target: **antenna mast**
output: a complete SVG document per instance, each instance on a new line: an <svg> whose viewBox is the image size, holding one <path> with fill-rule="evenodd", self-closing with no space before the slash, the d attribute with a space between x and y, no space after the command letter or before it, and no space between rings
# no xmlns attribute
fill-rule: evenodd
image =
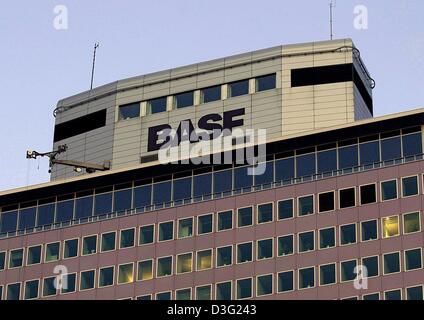
<svg viewBox="0 0 424 320"><path fill-rule="evenodd" d="M336 0L331 0L329 5L330 9L330 40L333 40L334 35L333 30L333 8L337 7L336 6Z"/></svg>
<svg viewBox="0 0 424 320"><path fill-rule="evenodd" d="M91 82L90 90L94 89L93 88L94 74L95 70L96 56L97 49L99 48L99 44L97 41L94 46L93 63L92 67Z"/></svg>

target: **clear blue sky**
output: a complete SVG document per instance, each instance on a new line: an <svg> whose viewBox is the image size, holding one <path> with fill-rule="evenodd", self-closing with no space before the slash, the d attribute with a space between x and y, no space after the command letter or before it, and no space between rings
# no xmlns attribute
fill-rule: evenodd
<svg viewBox="0 0 424 320"><path fill-rule="evenodd" d="M49 180L47 160L33 161L25 160L25 153L28 148L44 151L51 150L54 120L52 112L58 100L89 88L93 43L100 40L95 85L102 85L119 79L281 44L325 40L329 38L328 15L328 0L254 0L145 0L35 1L10 0L0 2L0 190L43 182ZM424 0L355 1L351 0L339 0L335 9L335 38L351 37L362 53L363 58L377 84L374 94L376 116L424 106L424 24L423 20ZM369 13L369 30L357 30L353 27L354 7L361 4L367 6ZM55 5L65 5L68 9L69 30L59 30L53 27Z"/></svg>

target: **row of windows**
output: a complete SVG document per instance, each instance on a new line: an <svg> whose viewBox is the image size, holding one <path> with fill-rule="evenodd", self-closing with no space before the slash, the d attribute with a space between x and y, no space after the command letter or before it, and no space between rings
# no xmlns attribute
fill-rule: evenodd
<svg viewBox="0 0 424 320"><path fill-rule="evenodd" d="M361 242L377 240L380 234L383 239L401 235L400 216L394 216L380 218L380 233L377 219L342 225L338 229L338 238L336 234L336 227L331 227L298 233L295 238L294 234L283 235L275 239L273 238L258 240L255 247L253 241L235 245L236 264L248 262L252 262L254 258L254 246L257 260L269 259L275 257L274 248L277 247L277 256L287 256L295 253L295 240L297 244L297 253L309 252L315 250L321 250L335 247L337 238L339 246L345 246L357 243L359 238ZM43 253L43 245L32 246L26 249L26 266L68 259L116 250L117 231L103 233L100 237L100 249L98 235L94 235L83 237L81 248L79 238L65 240L63 244L56 242L45 244ZM24 266L25 249L21 248L9 251L7 264L7 251L0 252L0 272L7 267L11 269ZM403 234L411 234L421 231L421 221L419 212L402 214ZM233 264L233 246L227 246L216 249L216 259L215 264L217 268ZM174 240L174 220L157 224L157 242ZM177 238L181 239L193 236L193 225L194 217L179 219L177 225ZM155 242L155 225L147 225L139 228L138 245L147 245ZM136 228L120 230L119 249L135 247ZM213 232L213 214L198 216L197 225L199 235ZM218 231L228 230L232 228L232 211L218 212ZM208 262L208 268L212 268L212 248L197 253L197 263L196 271L204 270L203 263ZM238 227L250 226L252 222L252 207L238 209ZM177 255L177 262L186 259L192 259L192 253ZM177 273L184 273L179 271L181 264L177 263ZM260 204L257 213L261 213ZM159 271L159 277L163 275Z"/></svg>
<svg viewBox="0 0 424 320"><path fill-rule="evenodd" d="M324 286L353 281L357 278L359 263L364 269L364 278L370 278L397 273L401 272L401 252L393 252L378 256L373 256L350 260L298 269L297 274L297 287L295 287L295 270L284 271L277 274L276 291L274 287L274 274L256 276L256 297L262 296L293 291L313 288L317 286ZM137 262L136 275L134 275L134 263L120 264L115 272L116 266L103 267L99 269L87 270L79 273L79 291L83 291L123 284L128 284L134 282L136 276L136 281L144 281L153 279L153 260L146 260ZM56 277L47 277L42 280L42 297L56 296L59 292L63 294L77 292L77 273L66 275L63 288L59 288L54 284L58 282ZM408 271L422 269L422 248L404 250L403 270ZM236 299L253 298L253 278L236 279ZM157 258L156 275L167 276L172 275L172 257ZM39 297L40 279L36 279L25 282L24 299L35 299ZM177 274L190 272L192 267L192 253L188 253L177 256ZM20 299L20 283L7 284L6 299L13 300ZM196 298L202 300L211 300L211 285L196 287ZM205 259L200 250L198 256L197 266L209 268L211 261L210 257ZM232 299L231 287L226 287L225 294L218 294L217 299ZM176 299L180 299L185 295L181 295L181 290L176 290Z"/></svg>
<svg viewBox="0 0 424 320"><path fill-rule="evenodd" d="M172 109L178 109L193 106L197 103L203 104L215 101L222 100L223 84L205 88L199 90L200 96L200 102L195 102L195 91L190 91L177 94L171 96L172 105L168 105L168 98L167 96L144 101L146 104L146 114L154 114L166 111ZM249 79L238 81L226 84L227 86L226 98L231 98L249 94ZM132 104L121 105L119 108L119 120L123 120L140 117L140 107L143 102L130 103ZM254 78L255 82L255 92L259 92L276 88L276 73Z"/></svg>
<svg viewBox="0 0 424 320"><path fill-rule="evenodd" d="M81 219L112 212L112 206L115 211L121 211L140 206L151 202L151 185L127 189L66 200L55 203L42 204L37 207L31 207L1 213L0 233L10 232L38 227L54 223L64 222L76 219ZM335 210L373 203L378 201L376 184L359 186L359 199L357 200L356 187L341 189L338 193L338 207L336 201L335 190L318 194L317 198L313 195L302 196L297 199L297 216L303 216L315 213L315 201L319 202L317 211L321 213ZM400 180L394 179L380 183L380 201L386 201L398 198L399 194L403 197L416 196L419 192L418 176L402 177ZM294 201L291 199L278 203L278 220L293 217ZM257 223L272 222L274 218L272 204L258 206ZM228 214L218 214L218 231L226 226L219 227L222 223L229 224L222 219L229 219ZM180 182L185 179L175 180L175 193L181 193L185 186ZM156 185L161 187L156 192L165 192L164 183ZM237 226L242 226L248 222L238 221Z"/></svg>

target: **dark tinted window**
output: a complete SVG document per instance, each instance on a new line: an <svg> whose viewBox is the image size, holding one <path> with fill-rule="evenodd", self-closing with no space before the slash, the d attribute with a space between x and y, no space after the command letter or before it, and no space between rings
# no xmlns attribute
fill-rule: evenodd
<svg viewBox="0 0 424 320"><path fill-rule="evenodd" d="M362 235L361 240L364 241L374 240L377 239L377 220L371 220L373 221L369 221L363 222L361 224L361 233Z"/></svg>
<svg viewBox="0 0 424 320"><path fill-rule="evenodd" d="M166 182L159 183L155 183L153 186L153 204L161 204L166 203L171 201L171 186L172 186L170 181L166 181Z"/></svg>
<svg viewBox="0 0 424 320"><path fill-rule="evenodd" d="M325 285L332 284L336 282L336 265L334 264L328 264L330 265L326 265L320 266L320 285Z"/></svg>
<svg viewBox="0 0 424 320"><path fill-rule="evenodd" d="M1 232L3 233L16 231L17 227L18 213L17 211L12 211L14 212L6 212L1 214Z"/></svg>
<svg viewBox="0 0 424 320"><path fill-rule="evenodd" d="M201 234L209 233L213 231L213 216L212 214L208 214L208 215L199 216L198 219L198 232L199 236Z"/></svg>
<svg viewBox="0 0 424 320"><path fill-rule="evenodd" d="M293 278L293 271L288 271L286 272L282 272L278 274L278 292L284 292L291 291L294 289L293 286L294 279Z"/></svg>
<svg viewBox="0 0 424 320"><path fill-rule="evenodd" d="M301 216L312 214L314 213L314 205L313 196L311 195L309 196L300 197L298 200L298 215Z"/></svg>
<svg viewBox="0 0 424 320"><path fill-rule="evenodd" d="M315 153L311 153L313 154L309 154L298 156L296 157L297 173L297 177L301 177L308 176L315 174Z"/></svg>
<svg viewBox="0 0 424 320"><path fill-rule="evenodd" d="M41 245L39 246L31 247L28 249L27 260L27 265L37 264L41 262L41 252L42 248ZM1 270L1 266L0 268Z"/></svg>
<svg viewBox="0 0 424 320"><path fill-rule="evenodd" d="M355 260L349 260L351 261L347 261L341 262L340 267L341 277L341 281L353 281L356 277L356 273L354 272L357 265L357 261Z"/></svg>
<svg viewBox="0 0 424 320"><path fill-rule="evenodd" d="M248 168L250 167L242 167L234 169L234 189L239 189L252 186L253 184L253 175L249 175L248 172Z"/></svg>
<svg viewBox="0 0 424 320"><path fill-rule="evenodd" d="M422 136L421 132L417 133L403 136L402 138L403 152L403 156L405 157L422 154Z"/></svg>
<svg viewBox="0 0 424 320"><path fill-rule="evenodd" d="M385 292L385 300L401 300L401 290L391 290L393 291L389 291Z"/></svg>
<svg viewBox="0 0 424 320"><path fill-rule="evenodd" d="M376 202L376 189L374 184L369 185L361 186L360 189L361 204L367 204Z"/></svg>
<svg viewBox="0 0 424 320"><path fill-rule="evenodd" d="M119 107L119 118L120 120L124 120L134 118L136 118L140 116L140 103L133 103L131 104L123 105Z"/></svg>
<svg viewBox="0 0 424 320"><path fill-rule="evenodd" d="M254 179L255 177L255 185L260 185L265 184L272 183L274 179L274 169L273 162L268 162L266 163L262 163L258 165L259 166L254 169L255 174ZM262 173L263 168L264 169L266 170Z"/></svg>
<svg viewBox="0 0 424 320"><path fill-rule="evenodd" d="M334 192L329 192L325 193L319 194L319 212L322 212L331 211L335 209L334 206Z"/></svg>
<svg viewBox="0 0 424 320"><path fill-rule="evenodd" d="M232 229L232 212L230 209L229 211L219 212L217 216L218 216L218 231L220 231Z"/></svg>
<svg viewBox="0 0 424 320"><path fill-rule="evenodd" d="M397 159L401 157L401 142L400 137L392 137L394 138L390 138L382 140L381 141L381 151L382 161Z"/></svg>
<svg viewBox="0 0 424 320"><path fill-rule="evenodd" d="M347 245L351 244L356 243L356 224L348 224L350 225L345 225L340 227L340 244L343 245Z"/></svg>
<svg viewBox="0 0 424 320"><path fill-rule="evenodd" d="M354 146L351 146L339 148L339 169L345 169L352 168L358 166L358 149L357 145L352 145Z"/></svg>
<svg viewBox="0 0 424 320"><path fill-rule="evenodd" d="M151 114L153 114L166 111L167 98L166 97L162 97L162 98L153 99L148 101L147 104L148 108L148 112Z"/></svg>
<svg viewBox="0 0 424 320"><path fill-rule="evenodd" d="M324 249L334 247L335 245L335 229L333 228L326 228L328 229L323 229L319 231L320 243L320 249Z"/></svg>
<svg viewBox="0 0 424 320"><path fill-rule="evenodd" d="M383 256L384 268L384 274L386 274L395 273L400 271L400 258L399 253L389 253L391 254L386 254Z"/></svg>
<svg viewBox="0 0 424 320"><path fill-rule="evenodd" d="M249 92L249 80L245 80L241 81L235 82L228 84L228 97L235 97L248 94Z"/></svg>
<svg viewBox="0 0 424 320"><path fill-rule="evenodd" d="M225 170L223 171L215 172L214 175L214 193L218 193L222 192L231 191L232 189L232 170Z"/></svg>
<svg viewBox="0 0 424 320"><path fill-rule="evenodd" d="M288 159L283 159L275 161L275 169L276 181L280 181L292 179L295 177L294 160L294 158L286 158Z"/></svg>
<svg viewBox="0 0 424 320"><path fill-rule="evenodd" d="M114 196L114 211L122 211L126 210L131 209L132 205L132 189L127 189L125 190L115 191Z"/></svg>
<svg viewBox="0 0 424 320"><path fill-rule="evenodd" d="M381 200L383 201L395 199L397 198L397 180L393 180L389 181L386 181L381 183Z"/></svg>
<svg viewBox="0 0 424 320"><path fill-rule="evenodd" d="M144 186L138 187L134 189L134 207L136 208L140 208L151 205L152 187L151 185L146 185Z"/></svg>
<svg viewBox="0 0 424 320"><path fill-rule="evenodd" d="M315 249L314 232L313 231L309 232L299 233L298 238L299 243L298 246L299 252L303 252L310 251Z"/></svg>
<svg viewBox="0 0 424 320"><path fill-rule="evenodd" d="M57 203L56 218L56 222L62 222L69 221L73 219L74 204L74 200L68 200L70 201L59 202Z"/></svg>
<svg viewBox="0 0 424 320"><path fill-rule="evenodd" d="M248 207L244 208L238 209L237 220L237 225L238 227L242 227L249 226L253 224L253 220L252 207Z"/></svg>
<svg viewBox="0 0 424 320"><path fill-rule="evenodd" d="M380 161L380 152L379 141L375 141L371 142L365 143L360 144L360 163L361 165L365 165L375 163Z"/></svg>
<svg viewBox="0 0 424 320"><path fill-rule="evenodd" d="M200 175L194 176L193 181L194 185L193 190L194 197L197 197L209 195L212 193L211 187L212 189L212 174L202 174L204 175Z"/></svg>
<svg viewBox="0 0 424 320"><path fill-rule="evenodd" d="M37 225L40 226L46 225L54 223L55 209L55 204L51 203L53 204L49 204L43 205L38 207L38 216Z"/></svg>
<svg viewBox="0 0 424 320"><path fill-rule="evenodd" d="M340 200L339 198L340 203L340 207L341 209L344 208L353 207L356 205L355 200L355 188L350 188L348 189L340 190L339 194Z"/></svg>
<svg viewBox="0 0 424 320"><path fill-rule="evenodd" d="M402 178L402 196L404 197L416 195L418 194L418 180L417 176L413 176L413 177Z"/></svg>
<svg viewBox="0 0 424 320"><path fill-rule="evenodd" d="M244 279L242 280L237 280L237 299L244 299L248 298L252 296L252 279Z"/></svg>
<svg viewBox="0 0 424 320"><path fill-rule="evenodd" d="M80 198L75 201L76 206L75 213L75 218L78 219L84 218L92 216L93 212L93 197L89 196L91 197Z"/></svg>
<svg viewBox="0 0 424 320"><path fill-rule="evenodd" d="M202 103L207 103L209 102L221 100L221 85L207 88L201 90Z"/></svg>
<svg viewBox="0 0 424 320"><path fill-rule="evenodd" d="M287 200L283 200L278 202L278 218L279 220L292 218L294 209L293 208L293 199L289 199Z"/></svg>
<svg viewBox="0 0 424 320"><path fill-rule="evenodd" d="M370 277L374 277L379 275L378 256L373 256L375 257L370 257L362 259L362 265L367 268L367 276Z"/></svg>
<svg viewBox="0 0 424 320"><path fill-rule="evenodd" d="M253 257L252 256L252 243L250 242L248 243L238 244L237 247L237 263L241 263L248 262L252 261Z"/></svg>
<svg viewBox="0 0 424 320"><path fill-rule="evenodd" d="M218 283L216 286L216 300L231 300L232 296L231 292L232 290L231 280L230 282Z"/></svg>
<svg viewBox="0 0 424 320"><path fill-rule="evenodd" d="M78 254L78 239L71 239L73 240L68 240L64 242L64 258L72 258L77 256Z"/></svg>
<svg viewBox="0 0 424 320"><path fill-rule="evenodd" d="M152 225L148 225L150 226L146 226L140 227L140 236L139 243L140 245L149 244L154 242L154 226Z"/></svg>
<svg viewBox="0 0 424 320"><path fill-rule="evenodd" d="M317 156L318 164L318 173L322 173L329 172L336 170L337 170L337 155L336 150L328 150L326 151L318 152Z"/></svg>
<svg viewBox="0 0 424 320"><path fill-rule="evenodd" d="M94 214L97 215L107 214L112 212L112 193L106 193L104 194L96 195L95 198L95 207Z"/></svg>
<svg viewBox="0 0 424 320"><path fill-rule="evenodd" d="M195 103L193 103L194 95L193 91L189 92L187 92L175 95L174 98L175 107L178 108L182 108L191 106Z"/></svg>
<svg viewBox="0 0 424 320"><path fill-rule="evenodd" d="M27 208L29 209L24 209L20 210L19 215L19 230L22 230L30 228L34 228L36 223L36 213L37 209L35 208Z"/></svg>
<svg viewBox="0 0 424 320"><path fill-rule="evenodd" d="M173 190L173 200L176 201L191 198L192 184L192 179L193 178L190 177L186 178L174 180L173 185L174 183Z"/></svg>
<svg viewBox="0 0 424 320"><path fill-rule="evenodd" d="M315 286L315 271L313 267L309 268L299 270L299 289L310 288Z"/></svg>
<svg viewBox="0 0 424 320"><path fill-rule="evenodd" d="M286 236L282 236L278 238L278 256L280 256L289 255L294 253L294 250L293 235L288 235Z"/></svg>
<svg viewBox="0 0 424 320"><path fill-rule="evenodd" d="M258 92L273 89L276 87L276 74L270 74L272 75L268 75L259 77L256 78L256 91Z"/></svg>

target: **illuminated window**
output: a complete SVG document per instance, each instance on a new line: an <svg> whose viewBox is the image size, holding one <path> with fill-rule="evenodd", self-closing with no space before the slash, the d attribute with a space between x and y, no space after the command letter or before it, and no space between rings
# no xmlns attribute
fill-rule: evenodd
<svg viewBox="0 0 424 320"><path fill-rule="evenodd" d="M185 218L187 219L182 219L178 221L178 238L184 238L189 237L193 235L193 218Z"/></svg>
<svg viewBox="0 0 424 320"><path fill-rule="evenodd" d="M355 260L351 260L349 261L345 261L340 263L340 274L341 280L342 282L351 281L355 280L356 276L355 269L357 266L357 261Z"/></svg>
<svg viewBox="0 0 424 320"><path fill-rule="evenodd" d="M101 268L99 271L99 287L103 287L112 286L114 283L114 267L108 267L104 268Z"/></svg>
<svg viewBox="0 0 424 320"><path fill-rule="evenodd" d="M314 213L313 197L311 194L310 196L300 197L298 200L298 215L301 216L309 215Z"/></svg>
<svg viewBox="0 0 424 320"><path fill-rule="evenodd" d="M282 236L278 238L278 256L281 256L290 255L294 253L294 244L293 235L285 235L287 236Z"/></svg>
<svg viewBox="0 0 424 320"><path fill-rule="evenodd" d="M140 281L149 280L153 279L153 260L144 260L146 261L142 261L138 262L138 271L137 280Z"/></svg>
<svg viewBox="0 0 424 320"><path fill-rule="evenodd" d="M294 212L293 205L293 199L289 199L287 200L283 200L278 202L278 219L280 220L293 218L293 210Z"/></svg>
<svg viewBox="0 0 424 320"><path fill-rule="evenodd" d="M212 268L212 250L210 249L206 250L200 251L197 252L197 271L205 270L208 269Z"/></svg>
<svg viewBox="0 0 424 320"><path fill-rule="evenodd" d="M340 227L340 245L348 245L356 243L356 224L348 224L350 225L345 225Z"/></svg>
<svg viewBox="0 0 424 320"><path fill-rule="evenodd" d="M207 214L209 215L203 215L198 217L198 223L197 228L199 236L201 234L211 233L213 230L213 215L211 214Z"/></svg>
<svg viewBox="0 0 424 320"><path fill-rule="evenodd" d="M9 258L9 268L13 268L22 267L23 263L23 258L24 250L22 249L16 249L18 250L14 250L10 251Z"/></svg>
<svg viewBox="0 0 424 320"><path fill-rule="evenodd" d="M59 260L60 246L60 242L55 242L57 243L51 243L46 245L45 254L45 258L44 256L45 262L48 262L55 261Z"/></svg>
<svg viewBox="0 0 424 320"><path fill-rule="evenodd" d="M397 216L391 216L393 217L388 217L382 218L382 234L383 238L387 238L397 236L399 235L399 217Z"/></svg>
<svg viewBox="0 0 424 320"><path fill-rule="evenodd" d="M233 225L232 218L232 211L230 210L222 212L220 212L218 214L218 222L217 231L220 231L232 229Z"/></svg>
<svg viewBox="0 0 424 320"><path fill-rule="evenodd" d="M306 232L298 234L298 251L299 253L304 252L311 251L315 249L314 232L315 231L309 231L311 232Z"/></svg>
<svg viewBox="0 0 424 320"><path fill-rule="evenodd" d="M166 257L158 258L157 263L157 277L163 277L172 275L172 257L170 256L171 257Z"/></svg>
<svg viewBox="0 0 424 320"><path fill-rule="evenodd" d="M371 203L375 203L376 201L376 189L375 184L371 184L369 185L365 185L360 187L360 193L361 205L369 204Z"/></svg>
<svg viewBox="0 0 424 320"><path fill-rule="evenodd" d="M246 208L238 209L237 220L237 225L239 228L242 227L250 226L253 224L253 220L252 207L248 207Z"/></svg>
<svg viewBox="0 0 424 320"><path fill-rule="evenodd" d="M66 240L64 243L64 259L73 258L78 256L78 244L79 240L77 239L73 239L71 240Z"/></svg>
<svg viewBox="0 0 424 320"><path fill-rule="evenodd" d="M320 249L324 249L331 248L335 246L335 229L333 226L332 228L328 228L319 230L320 244Z"/></svg>
<svg viewBox="0 0 424 320"><path fill-rule="evenodd" d="M38 246L31 247L28 249L27 264L27 265L31 265L40 263L41 261L42 246L40 245Z"/></svg>
<svg viewBox="0 0 424 320"><path fill-rule="evenodd" d="M315 268L313 267L309 267L311 268L306 268L298 270L299 289L303 289L312 288L315 286Z"/></svg>
<svg viewBox="0 0 424 320"><path fill-rule="evenodd" d="M422 256L421 249L419 248L417 249L409 250L405 251L405 270L408 271L412 270L421 269L422 267Z"/></svg>
<svg viewBox="0 0 424 320"><path fill-rule="evenodd" d="M257 280L256 285L256 295L259 296L269 295L273 293L273 276L274 275L271 274L267 275L259 276L255 279Z"/></svg>
<svg viewBox="0 0 424 320"><path fill-rule="evenodd" d="M334 192L329 192L325 193L319 194L318 201L319 212L324 212L333 211L334 209Z"/></svg>
<svg viewBox="0 0 424 320"><path fill-rule="evenodd" d="M416 176L412 177L402 178L402 196L405 197L416 195L418 194L418 178L419 177Z"/></svg>
<svg viewBox="0 0 424 320"><path fill-rule="evenodd" d="M186 301L191 300L191 288L186 288L188 289L182 289L176 290L176 300L184 300Z"/></svg>
<svg viewBox="0 0 424 320"><path fill-rule="evenodd" d="M216 300L231 300L232 298L232 282L230 281L226 282L224 282L216 284Z"/></svg>
<svg viewBox="0 0 424 320"><path fill-rule="evenodd" d="M95 236L90 236L83 238L83 244L82 255L91 255L96 253L97 251L97 235L93 235Z"/></svg>
<svg viewBox="0 0 424 320"><path fill-rule="evenodd" d="M228 247L224 247L218 248L216 249L217 257L217 267L232 265L232 246L226 246Z"/></svg>
<svg viewBox="0 0 424 320"><path fill-rule="evenodd" d="M120 236L120 248L122 249L126 248L133 247L135 243L135 230L133 227L132 229L122 230L121 229Z"/></svg>
<svg viewBox="0 0 424 320"><path fill-rule="evenodd" d="M330 264L326 265L323 265L319 267L320 271L320 284L321 286L325 285L334 284L336 281L336 264Z"/></svg>
<svg viewBox="0 0 424 320"><path fill-rule="evenodd" d="M133 277L133 270L134 266L133 263L129 263L131 264L127 264L121 265L119 267L118 280L118 284L124 284L133 282L134 278Z"/></svg>
<svg viewBox="0 0 424 320"><path fill-rule="evenodd" d="M366 241L375 240L378 238L377 233L378 235L377 228L377 220L373 220L369 221L361 222L361 241Z"/></svg>
<svg viewBox="0 0 424 320"><path fill-rule="evenodd" d="M211 285L204 285L206 286L201 286L196 288L196 300L211 300Z"/></svg>
<svg viewBox="0 0 424 320"><path fill-rule="evenodd" d="M389 180L391 181L386 181L381 183L381 200L384 201L395 199L397 198L397 180Z"/></svg>
<svg viewBox="0 0 424 320"><path fill-rule="evenodd" d="M82 291L86 290L93 289L95 284L95 270L89 270L91 271L87 271L81 272L80 277L80 290Z"/></svg>
<svg viewBox="0 0 424 320"><path fill-rule="evenodd" d="M269 259L273 257L273 238L269 239L261 240L257 241L257 259L260 260L265 259Z"/></svg>
<svg viewBox="0 0 424 320"><path fill-rule="evenodd" d="M182 254L177 256L177 274L185 273L193 271L192 270L192 253L188 253L186 254Z"/></svg>
<svg viewBox="0 0 424 320"><path fill-rule="evenodd" d="M418 232L421 230L420 219L420 213L418 212L414 212L416 213L411 213L403 215L403 221L404 233L407 234L411 233Z"/></svg>
<svg viewBox="0 0 424 320"><path fill-rule="evenodd" d="M241 279L237 280L237 299L242 299L251 298L252 296L252 279L250 278L246 279Z"/></svg>
<svg viewBox="0 0 424 320"><path fill-rule="evenodd" d="M294 289L294 284L293 286L294 280L294 275L293 271L288 271L284 272L278 273L278 292L280 293L284 292L293 291Z"/></svg>
<svg viewBox="0 0 424 320"><path fill-rule="evenodd" d="M397 253L392 253L383 255L384 272L385 276L386 274L390 274L400 272L400 256L399 252L395 252Z"/></svg>
<svg viewBox="0 0 424 320"><path fill-rule="evenodd" d="M159 225L159 241L165 241L172 240L173 238L173 221L169 221L171 222L167 222L161 223Z"/></svg>
<svg viewBox="0 0 424 320"><path fill-rule="evenodd" d="M252 258L253 250L252 242L248 242L248 243L237 244L237 263L243 263L252 261L253 257Z"/></svg>
<svg viewBox="0 0 424 320"><path fill-rule="evenodd" d="M266 204L258 205L257 222L259 224L273 221L273 203L270 203Z"/></svg>

